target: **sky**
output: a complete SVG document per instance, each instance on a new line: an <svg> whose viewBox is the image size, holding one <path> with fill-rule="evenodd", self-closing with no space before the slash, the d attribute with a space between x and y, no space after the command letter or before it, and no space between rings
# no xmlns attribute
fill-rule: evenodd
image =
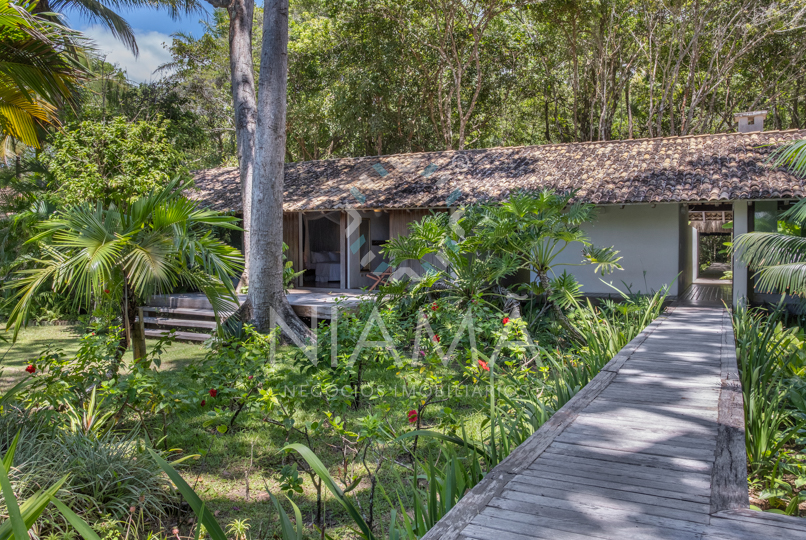
<svg viewBox="0 0 806 540"><path fill-rule="evenodd" d="M129 79L136 82L143 82L160 78L152 72L159 66L170 61L171 57L165 46L171 42L171 34L181 31L199 37L203 34L204 28L202 20L210 20L212 8L206 7L205 12L186 15L175 21L164 11L158 11L152 8L121 8L115 11L126 19L134 30L140 54L136 59L122 43L115 39L106 27L92 23L76 12L66 12L67 20L70 27L81 31L95 42L99 53L106 56L106 62L115 63L127 71Z"/></svg>

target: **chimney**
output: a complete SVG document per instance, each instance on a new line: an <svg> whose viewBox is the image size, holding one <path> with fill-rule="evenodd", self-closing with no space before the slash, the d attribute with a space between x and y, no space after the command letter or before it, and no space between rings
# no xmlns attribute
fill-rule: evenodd
<svg viewBox="0 0 806 540"><path fill-rule="evenodd" d="M735 114L734 119L738 124L738 130L740 133L759 132L763 131L763 122L767 115L768 111L764 110L765 111L755 111Z"/></svg>

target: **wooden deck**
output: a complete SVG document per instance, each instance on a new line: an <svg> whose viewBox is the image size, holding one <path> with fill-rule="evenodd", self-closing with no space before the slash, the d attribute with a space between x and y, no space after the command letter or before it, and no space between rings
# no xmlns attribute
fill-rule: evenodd
<svg viewBox="0 0 806 540"><path fill-rule="evenodd" d="M584 389L476 486L423 538L429 540L475 539L484 540L579 539L806 539L806 519L749 511L742 403L730 317L724 308L677 306L654 322L614 358Z"/></svg>
<svg viewBox="0 0 806 540"><path fill-rule="evenodd" d="M292 307L300 317L315 317L319 319L329 319L331 315L331 307L339 300L342 307L348 309L356 306L362 297L370 293L360 290L316 288L296 288L288 290L287 298ZM150 306L162 308L165 313L171 310L197 311L199 315L206 314L212 314L212 306L203 293L186 293L185 294L153 295L150 300ZM245 301L246 295L238 295L239 303Z"/></svg>

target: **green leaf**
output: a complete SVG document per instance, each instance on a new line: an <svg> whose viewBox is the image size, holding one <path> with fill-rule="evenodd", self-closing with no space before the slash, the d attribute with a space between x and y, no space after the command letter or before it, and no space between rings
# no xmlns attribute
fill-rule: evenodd
<svg viewBox="0 0 806 540"><path fill-rule="evenodd" d="M490 463L494 463L489 453L475 445L457 437L428 430L415 430L399 436L395 441L399 441L408 438L419 436L431 437L447 441L452 443L472 450L478 454Z"/></svg>
<svg viewBox="0 0 806 540"><path fill-rule="evenodd" d="M363 537L368 540L375 540L375 537L357 509L338 486L318 457L307 446L297 443L285 446L282 450L295 450L305 459L310 467L319 477L333 494L338 502L343 506L355 523L361 530Z"/></svg>
<svg viewBox="0 0 806 540"><path fill-rule="evenodd" d="M168 476L177 488L199 518L200 523L203 524L207 532L212 540L227 540L226 535L211 513L203 511L204 504L195 492L184 480L174 468L151 449L148 450L157 463Z"/></svg>
<svg viewBox="0 0 806 540"><path fill-rule="evenodd" d="M28 538L28 529L22 517L19 506L11 485L8 475L12 462L14 453L20 434L19 431L15 437L13 443L4 457L2 470L0 470L0 484L7 509L11 526L14 536L17 540L24 540Z"/></svg>
<svg viewBox="0 0 806 540"><path fill-rule="evenodd" d="M100 538L88 524L63 503L54 497L52 501L59 511L72 526L86 540L100 540Z"/></svg>

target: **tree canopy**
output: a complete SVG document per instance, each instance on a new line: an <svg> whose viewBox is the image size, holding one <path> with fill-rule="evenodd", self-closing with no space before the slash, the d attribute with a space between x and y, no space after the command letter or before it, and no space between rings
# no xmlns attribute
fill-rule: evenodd
<svg viewBox="0 0 806 540"><path fill-rule="evenodd" d="M58 184L56 195L63 203L74 204L89 200L93 201L127 203L165 185L174 177L188 177L188 171L183 165L183 155L166 136L168 122L162 121L150 122L146 121L128 122L122 117L118 117L109 122L85 121L54 136L50 150L43 158Z"/></svg>
<svg viewBox="0 0 806 540"><path fill-rule="evenodd" d="M734 131L733 113L763 108L770 111L768 122L772 129L803 127L806 120L803 49L803 4L794 0L774 3L764 0L699 0L675 2L635 0L517 2L440 0L368 0L364 2L306 0L291 2L289 37L289 84L287 161L449 149L682 135ZM200 117L222 163L230 163L234 150L227 53L227 16L219 11L213 23L200 39L179 34L170 46L175 70L169 80ZM260 43L262 12L257 9L253 41Z"/></svg>

